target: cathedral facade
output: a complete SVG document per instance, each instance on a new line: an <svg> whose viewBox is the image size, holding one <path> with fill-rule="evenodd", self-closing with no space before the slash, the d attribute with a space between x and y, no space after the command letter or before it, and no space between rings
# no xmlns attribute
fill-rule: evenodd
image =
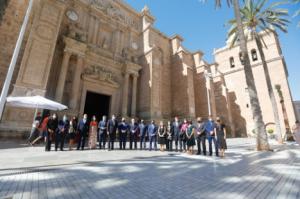
<svg viewBox="0 0 300 199"><path fill-rule="evenodd" d="M214 52L216 62L210 65L206 62L201 51L191 52L184 48L182 44L183 39L178 35L171 37L167 36L154 27L155 19L146 6L140 13L121 0L35 0L33 8L22 46L10 91L10 96L24 96L41 95L67 105L69 109L58 114L66 114L70 116L80 116L84 113L91 115L97 115L98 119L103 115L110 115L114 114L120 117L136 117L145 119L168 120L175 116L194 119L196 117L221 116L227 124L232 136L247 136L253 127L243 72L242 65L238 63L238 47L231 48L225 47ZM29 1L8 0L0 25L0 81L2 86L22 21ZM278 106L280 111L283 129L287 119L289 124L294 123L295 115L287 78L288 74L276 34L267 37L269 47L266 52L273 83L280 86L284 99L278 98ZM0 124L0 130L3 136L7 132L22 132L30 129L33 114L32 110L6 106L3 119ZM268 99L262 67L258 59L253 65L265 123L273 125L274 121L271 109L271 103ZM252 51L256 47L249 41ZM282 103L286 111L281 111Z"/></svg>

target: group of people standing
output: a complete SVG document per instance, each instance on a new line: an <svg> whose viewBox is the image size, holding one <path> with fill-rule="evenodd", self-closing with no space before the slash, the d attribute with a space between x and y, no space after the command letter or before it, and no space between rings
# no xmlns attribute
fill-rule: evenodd
<svg viewBox="0 0 300 199"><path fill-rule="evenodd" d="M125 150L128 141L129 143L129 150L138 149L139 142L139 149L146 149L146 143L149 142L148 150L157 150L157 144L160 144L160 151L173 151L186 152L192 155L197 144L197 154L207 155L206 144L207 139L209 146L209 156L213 154L213 144L216 156L224 156L224 153L227 148L226 139L226 129L219 117L214 122L211 116L206 122L199 117L195 122L186 120L180 121L178 117L174 117L174 121L168 121L165 125L164 121L160 121L158 126L153 119L148 125L143 119L137 121L133 117L129 123L124 117L119 122L114 114L109 120L105 115L99 123L94 115L90 122L86 113L79 122L75 116L69 121L66 115L59 121L55 112L52 116L48 115L42 121L36 120L33 126L31 134L29 138L29 142L32 146L40 139L45 138L46 145L45 150L50 152L52 143L55 142L55 150L64 150L65 139L69 139L69 150L72 150L77 141L77 150L84 150L87 138L89 149L105 149L108 143L108 150L114 150L115 143L118 137L120 150ZM37 138L33 140L35 134L40 134Z"/></svg>

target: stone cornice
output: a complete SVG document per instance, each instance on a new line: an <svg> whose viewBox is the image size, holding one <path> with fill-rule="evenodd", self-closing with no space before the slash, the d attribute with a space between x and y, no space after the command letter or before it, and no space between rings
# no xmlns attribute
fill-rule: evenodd
<svg viewBox="0 0 300 199"><path fill-rule="evenodd" d="M80 42L68 37L64 37L65 47L64 51L69 52L73 54L81 56L85 56L87 48L87 45L81 42Z"/></svg>
<svg viewBox="0 0 300 199"><path fill-rule="evenodd" d="M124 72L132 74L134 74L138 75L138 73L142 68L143 67L135 63L129 61L125 61L124 68Z"/></svg>

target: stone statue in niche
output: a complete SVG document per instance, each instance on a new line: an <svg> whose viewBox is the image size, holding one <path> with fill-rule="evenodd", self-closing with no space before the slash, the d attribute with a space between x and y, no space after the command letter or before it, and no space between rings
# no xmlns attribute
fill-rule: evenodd
<svg viewBox="0 0 300 199"><path fill-rule="evenodd" d="M127 48L123 48L122 51L122 57L125 59L129 58L128 57L128 52Z"/></svg>
<svg viewBox="0 0 300 199"><path fill-rule="evenodd" d="M114 85L118 85L118 84L115 80L114 74L110 71L106 70L103 68L99 66L91 65L93 66L88 66L88 67L84 69L84 71L82 75L83 78L92 80L97 81L104 81Z"/></svg>
<svg viewBox="0 0 300 199"><path fill-rule="evenodd" d="M108 40L105 36L102 42L102 46L101 44L102 48L107 49L109 49L110 45L109 47L109 44Z"/></svg>
<svg viewBox="0 0 300 199"><path fill-rule="evenodd" d="M105 6L105 1L103 0L91 0L91 4L94 5L96 5L94 6L102 10L105 10L106 4Z"/></svg>
<svg viewBox="0 0 300 199"><path fill-rule="evenodd" d="M125 17L124 14L121 13L120 9L117 8L110 4L109 5L107 8L107 14L111 16L116 19L120 20L125 21Z"/></svg>
<svg viewBox="0 0 300 199"><path fill-rule="evenodd" d="M94 6L99 9L113 18L114 18L138 30L139 28L138 22L133 20L132 18L128 16L120 9L111 3L116 2L120 2L120 0L110 0L112 1L106 0L85 0L87 1L91 4L90 5Z"/></svg>

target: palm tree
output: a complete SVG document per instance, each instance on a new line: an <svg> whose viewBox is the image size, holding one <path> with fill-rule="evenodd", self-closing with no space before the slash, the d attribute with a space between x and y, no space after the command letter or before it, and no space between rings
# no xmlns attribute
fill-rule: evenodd
<svg viewBox="0 0 300 199"><path fill-rule="evenodd" d="M292 3L297 4L298 4L299 8L300 6L300 0L292 0ZM299 16L300 16L300 9L299 9L294 13L294 17ZM300 22L299 20L298 25L300 28Z"/></svg>
<svg viewBox="0 0 300 199"><path fill-rule="evenodd" d="M237 24L237 32L241 54L243 58L244 62L244 71L247 85L249 93L251 108L253 119L255 127L254 126L257 137L256 138L256 149L259 150L269 150L269 146L267 134L264 125L261 109L259 102L256 88L253 74L248 53L247 44L246 38L244 34L244 30L241 16L239 0L227 0L228 5L233 5L235 17ZM215 0L216 6L221 6L221 1L223 0Z"/></svg>
<svg viewBox="0 0 300 199"><path fill-rule="evenodd" d="M241 8L241 12L243 25L244 30L249 30L251 38L254 38L261 58L266 80L269 95L273 110L274 117L276 126L277 138L279 143L283 142L277 103L276 102L273 86L272 85L268 67L266 61L265 56L263 51L263 47L267 47L263 39L264 34L275 33L275 28L287 33L287 23L290 22L284 17L288 17L288 10L284 9L276 8L275 7L281 4L280 2L271 4L269 7L266 7L267 0L258 0L255 4L253 0L245 0L244 8ZM231 26L230 30L228 33L228 37L233 38L231 45L232 46L236 43L237 39L237 24L235 19L228 21Z"/></svg>

